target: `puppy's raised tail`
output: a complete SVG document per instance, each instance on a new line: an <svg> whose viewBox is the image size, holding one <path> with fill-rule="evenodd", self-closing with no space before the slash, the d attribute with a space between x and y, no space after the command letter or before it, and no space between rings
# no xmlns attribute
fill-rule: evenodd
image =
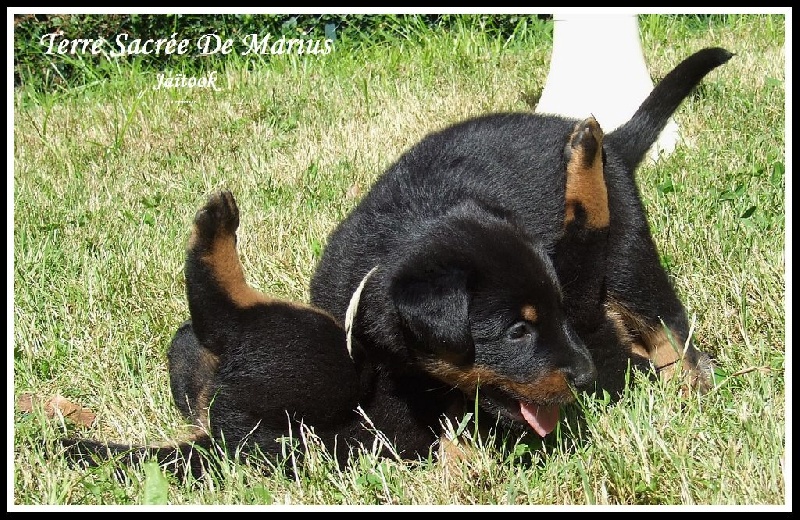
<svg viewBox="0 0 800 520"><path fill-rule="evenodd" d="M192 439L170 445L148 446L139 446L115 443L105 443L88 439L67 438L60 441L63 448L65 457L73 463L93 467L113 461L123 463L128 466L134 466L150 460L156 461L164 470L181 478L190 474L197 478L213 468L214 461L218 458L212 451L216 445L206 433L196 434Z"/></svg>
<svg viewBox="0 0 800 520"><path fill-rule="evenodd" d="M635 170L668 122L670 117L698 83L712 70L728 61L734 54L722 48L706 48L689 56L664 77L640 106L630 120L612 132L607 137L607 141L621 156L631 171Z"/></svg>

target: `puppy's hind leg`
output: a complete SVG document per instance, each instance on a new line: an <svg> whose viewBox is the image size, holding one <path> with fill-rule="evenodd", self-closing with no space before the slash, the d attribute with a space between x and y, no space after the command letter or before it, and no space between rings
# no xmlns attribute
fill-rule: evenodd
<svg viewBox="0 0 800 520"><path fill-rule="evenodd" d="M607 230L610 220L608 198L604 174L603 142L604 134L600 126L594 117L589 117L576 125L565 148L565 156L567 160L566 175L566 193L565 226L568 227L577 220L581 227L590 230Z"/></svg>
<svg viewBox="0 0 800 520"><path fill-rule="evenodd" d="M175 404L185 418L198 425L205 426L207 421L207 407L213 382L219 363L219 357L201 345L194 332L191 321L187 321L181 325L172 340L167 355L170 387Z"/></svg>
<svg viewBox="0 0 800 520"><path fill-rule="evenodd" d="M228 191L222 191L211 195L206 204L196 213L193 230L187 249L185 271L187 296L194 332L202 346L219 355L240 333L239 322L244 310L261 304L270 303L271 299L247 284L236 248L239 211L232 193Z"/></svg>
<svg viewBox="0 0 800 520"><path fill-rule="evenodd" d="M628 360L641 369L651 362L662 377L670 378L680 366L687 372L690 385L704 391L710 387L712 365L709 358L689 344L684 347L688 333L683 308L674 296L656 258L645 255L635 256L637 265L630 265L630 272L655 273L638 281L633 274L628 286L636 286L638 291L628 291L618 294L606 289L607 274L612 265L617 268L614 275L620 276L618 262L609 263L609 255L618 256L618 252L609 250L609 229L611 217L606 182L604 175L603 132L593 117L576 124L565 150L566 159L565 232L557 247L557 267L564 290L569 317L593 353L600 372L607 378L614 379L608 374L620 371L610 368L614 362ZM622 344L622 352L610 352L602 344ZM610 322L614 328L613 334L601 329ZM607 341L609 334L616 336L616 342ZM635 241L638 237L633 235L627 238ZM587 336L595 331L593 339Z"/></svg>
<svg viewBox="0 0 800 520"><path fill-rule="evenodd" d="M596 330L604 321L603 301L605 296L605 279L608 233L610 220L607 190L604 176L603 153L603 131L593 116L576 124L565 148L566 176L564 231L556 246L556 268L563 288L568 317L579 332L590 332Z"/></svg>
<svg viewBox="0 0 800 520"><path fill-rule="evenodd" d="M638 356L631 356L631 341L627 334L621 335L607 309L606 278L609 265L608 254L609 231L611 216L605 175L603 143L605 134L593 116L576 124L565 147L566 173L564 231L556 246L556 267L562 287L567 315L592 354L597 370L597 386L616 395L624 388L628 367L646 368L646 361Z"/></svg>

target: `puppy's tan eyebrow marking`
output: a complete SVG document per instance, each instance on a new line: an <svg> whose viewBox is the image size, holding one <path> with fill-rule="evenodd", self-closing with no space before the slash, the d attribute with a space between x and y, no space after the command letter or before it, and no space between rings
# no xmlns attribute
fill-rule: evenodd
<svg viewBox="0 0 800 520"><path fill-rule="evenodd" d="M526 320L532 323L536 323L538 320L538 313L535 307L529 304L522 307L521 316Z"/></svg>

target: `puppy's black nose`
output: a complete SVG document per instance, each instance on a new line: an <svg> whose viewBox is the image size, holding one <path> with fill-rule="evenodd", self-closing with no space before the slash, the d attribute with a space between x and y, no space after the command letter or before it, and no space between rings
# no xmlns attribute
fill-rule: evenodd
<svg viewBox="0 0 800 520"><path fill-rule="evenodd" d="M588 364L581 363L567 367L562 370L567 380L572 386L578 390L582 390L587 388L594 384L597 378L597 371L593 362L590 359Z"/></svg>
<svg viewBox="0 0 800 520"><path fill-rule="evenodd" d="M585 344L569 326L565 324L564 329L568 347L567 358L561 369L568 382L575 388L579 390L587 388L595 382L597 378L597 370L590 353Z"/></svg>

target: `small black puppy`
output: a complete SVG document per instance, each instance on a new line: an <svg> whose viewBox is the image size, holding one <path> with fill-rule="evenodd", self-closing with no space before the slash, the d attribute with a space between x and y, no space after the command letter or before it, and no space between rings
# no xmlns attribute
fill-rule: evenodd
<svg viewBox="0 0 800 520"><path fill-rule="evenodd" d="M405 401L409 417L422 417L418 409L448 410L454 394L436 394L441 382L460 388L469 400L477 397L481 409L511 425L529 426L541 433L549 430L567 393L564 382L580 387L589 371L577 372L563 359L562 342L554 342L552 327L563 327L561 315L568 317L567 337L574 331L592 352L602 386L616 389L624 384L626 362L650 362L666 377L680 368L690 384L703 391L711 384L711 361L690 344L687 315L660 263L635 181L635 170L677 107L706 74L733 56L722 48L708 48L691 55L670 72L655 88L628 122L594 143L602 156L604 185L583 181L583 176L569 176L570 170L589 166L569 153L578 136L592 134L571 119L525 113L493 114L465 121L425 137L390 166L331 236L311 283L311 303L342 320L353 292L364 282L360 310L352 330L371 361L391 369L379 373L386 385L403 386L402 377L421 377L430 379ZM538 278L524 262L531 244L536 244L541 265L552 261L563 294L531 283ZM574 247L583 230L590 230L584 247ZM404 429L392 430L390 438L402 440ZM578 224L578 233L565 232L565 225ZM423 419L417 428L423 430L432 426ZM578 154L593 162L595 153ZM597 250L588 245L593 240L603 246ZM528 304L537 312L527 314Z"/></svg>

